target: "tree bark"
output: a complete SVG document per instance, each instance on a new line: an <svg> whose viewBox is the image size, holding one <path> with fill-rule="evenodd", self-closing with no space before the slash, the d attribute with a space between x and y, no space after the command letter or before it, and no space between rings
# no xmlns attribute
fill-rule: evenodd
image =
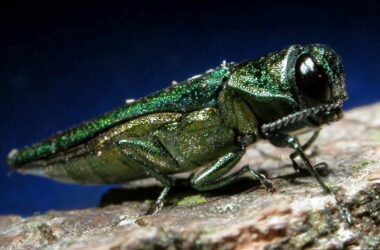
<svg viewBox="0 0 380 250"><path fill-rule="evenodd" d="M267 193L255 180L243 179L227 188L212 192L200 193L185 187L174 189L169 198L165 207L157 214L147 216L143 215L160 190L158 186L147 181L129 184L123 189L110 190L103 198L101 203L102 207L61 212L53 211L40 215L23 218L16 216L0 216L0 249L33 249L37 248L60 249L344 249L380 249L380 103L348 111L343 120L324 127L318 139L310 151L314 152L310 159L314 164L323 161L329 164L329 173L323 178L331 187L335 187L342 202L352 215L353 223L350 227L341 219L333 196L324 194L316 180L309 176L295 175L288 156L290 151L276 148L264 142L255 145L249 149L239 166L249 162L255 170L264 172L272 181L277 190L274 194Z"/></svg>

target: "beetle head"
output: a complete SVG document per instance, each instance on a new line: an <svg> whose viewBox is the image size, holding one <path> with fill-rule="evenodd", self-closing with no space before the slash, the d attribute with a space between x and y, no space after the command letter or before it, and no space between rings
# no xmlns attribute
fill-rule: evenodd
<svg viewBox="0 0 380 250"><path fill-rule="evenodd" d="M322 45L296 46L289 48L288 65L288 80L292 82L294 87L294 91L300 110L316 107L325 106L327 110L323 110L317 114L308 117L308 120L313 124L318 126L325 123L339 120L342 116L342 104L347 98L347 93L345 88L343 68L341 61L337 54L331 49Z"/></svg>

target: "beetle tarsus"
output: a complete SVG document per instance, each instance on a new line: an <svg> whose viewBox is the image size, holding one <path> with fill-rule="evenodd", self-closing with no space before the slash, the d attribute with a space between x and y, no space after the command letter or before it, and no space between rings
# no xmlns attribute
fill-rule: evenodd
<svg viewBox="0 0 380 250"><path fill-rule="evenodd" d="M134 166L138 167L148 175L146 176L152 177L159 181L165 187L155 202L151 207L146 214L153 214L158 212L163 206L166 197L170 189L174 184L174 180L167 175L158 171L155 164L143 157L150 154L157 155L165 155L165 151L161 148L151 142L137 139L132 139L128 140L126 139L124 140L120 140L117 144L124 156L127 161L134 162Z"/></svg>
<svg viewBox="0 0 380 250"><path fill-rule="evenodd" d="M325 162L321 162L315 165L314 166L315 170L317 171L319 175L323 176L327 176L330 172L330 169L327 163Z"/></svg>
<svg viewBox="0 0 380 250"><path fill-rule="evenodd" d="M325 177L326 175L327 177L330 172L330 169L327 163L325 162L322 162L315 164L313 167L317 173L321 176ZM294 162L292 161L293 168L294 168L296 172L300 174L300 176L311 176L310 172L306 168L299 166L297 162L295 160Z"/></svg>
<svg viewBox="0 0 380 250"><path fill-rule="evenodd" d="M151 205L147 212L146 211L145 215L152 215L157 213L163 206L163 202L158 203L156 202L152 205Z"/></svg>
<svg viewBox="0 0 380 250"><path fill-rule="evenodd" d="M337 203L337 206L341 219L346 222L348 226L354 225L353 224L352 217L348 209L341 204Z"/></svg>
<svg viewBox="0 0 380 250"><path fill-rule="evenodd" d="M266 191L270 193L274 193L276 190L273 185L271 181L268 179L267 179L265 175L256 173L254 170L249 167L249 165L246 165L245 168L248 168L249 173L259 180L262 185L264 186Z"/></svg>
<svg viewBox="0 0 380 250"><path fill-rule="evenodd" d="M160 194L156 201L154 203L149 209L145 215L149 215L157 213L160 209L161 210L164 204L165 199L167 195L171 188L172 187L166 186Z"/></svg>
<svg viewBox="0 0 380 250"><path fill-rule="evenodd" d="M259 175L263 178L260 179L261 184L263 184L265 188L266 191L272 194L273 193L277 190L275 188L272 183L272 182L263 175Z"/></svg>

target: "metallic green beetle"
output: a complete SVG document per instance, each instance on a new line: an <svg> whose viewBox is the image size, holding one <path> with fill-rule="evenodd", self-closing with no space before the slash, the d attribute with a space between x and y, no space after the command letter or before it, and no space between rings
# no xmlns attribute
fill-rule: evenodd
<svg viewBox="0 0 380 250"><path fill-rule="evenodd" d="M311 45L305 46L295 45L279 52L238 64L223 64L217 68L141 99L57 135L45 141L19 151L13 149L7 159L8 165L20 172L46 176L59 181L86 184L121 183L147 177L154 177L165 187L149 212L155 212L162 207L165 196L173 185L171 174L188 171L200 167L204 167L189 181L196 190L210 190L229 184L245 173L250 174L262 182L269 191L273 190L271 182L262 175L257 174L247 165L235 173L227 174L241 158L247 146L261 139L266 139L276 146L293 148L294 152L290 156L295 168L300 170L293 158L300 156L310 173L316 178L324 190L329 194L330 190L321 179L303 152L316 139L320 125L339 120L342 115L342 104L347 98L341 61L334 51L322 45ZM300 145L295 135L312 130L316 131L305 145Z"/></svg>

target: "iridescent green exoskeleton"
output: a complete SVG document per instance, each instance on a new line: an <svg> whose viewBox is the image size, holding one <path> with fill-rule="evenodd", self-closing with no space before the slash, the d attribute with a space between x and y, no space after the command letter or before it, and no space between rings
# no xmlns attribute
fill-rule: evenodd
<svg viewBox="0 0 380 250"><path fill-rule="evenodd" d="M162 183L164 189L150 212L156 211L162 206L164 198L174 183L170 175L201 167L200 171L193 176L190 182L196 190L209 190L227 185L246 173L251 175L261 181L269 192L273 190L271 182L262 175L255 173L248 165L233 174L227 174L241 158L247 146L261 139L266 139L276 146L293 148L294 152L290 157L297 171L299 168L294 158L300 157L311 174L315 177L326 192L330 194L330 189L321 179L303 152L316 139L318 129L321 125L338 120L342 113L342 104L347 98L341 61L334 51L322 45L313 45L305 46L295 45L276 53L273 53L255 60L236 64L223 64L217 68L141 99L55 136L45 141L19 151L14 150L10 153L7 161L8 165L20 172L46 176L59 181L86 184L121 183L152 176ZM301 146L295 135L307 131L316 131L309 141Z"/></svg>

